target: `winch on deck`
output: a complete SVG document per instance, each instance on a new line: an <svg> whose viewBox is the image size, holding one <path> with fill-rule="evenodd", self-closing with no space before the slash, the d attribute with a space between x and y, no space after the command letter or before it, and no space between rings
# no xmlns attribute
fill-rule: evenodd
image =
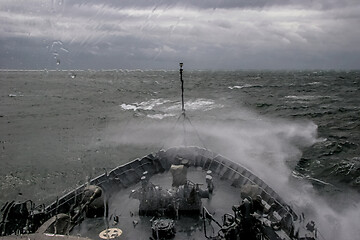
<svg viewBox="0 0 360 240"><path fill-rule="evenodd" d="M204 190L200 188L200 184L194 183L187 179L187 170L188 166L186 160L182 160L180 164L177 165L173 164L170 169L173 178L172 187L171 189L164 189L160 186L154 184L149 181L147 172L144 172L141 178L141 187L136 190L132 190L130 197L140 200L139 211L139 215L154 216L164 216L178 218L182 214L190 215L197 214L199 215L201 211L202 205L201 198L209 198L210 187L211 185L211 192L213 188L213 184L208 183L208 189Z"/></svg>

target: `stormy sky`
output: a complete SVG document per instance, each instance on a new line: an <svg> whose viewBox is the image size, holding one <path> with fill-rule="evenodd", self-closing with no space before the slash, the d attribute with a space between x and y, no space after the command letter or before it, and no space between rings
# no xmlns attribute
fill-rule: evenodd
<svg viewBox="0 0 360 240"><path fill-rule="evenodd" d="M196 0L112 0L106 1L84 0L80 1L60 0L0 0L0 69L176 69L180 61L184 61L186 69L223 69L228 70L247 69L360 69L360 0Z"/></svg>

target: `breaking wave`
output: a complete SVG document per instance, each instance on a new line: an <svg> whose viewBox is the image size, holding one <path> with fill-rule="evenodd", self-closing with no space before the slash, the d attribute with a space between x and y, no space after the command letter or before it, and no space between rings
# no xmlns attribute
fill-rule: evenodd
<svg viewBox="0 0 360 240"><path fill-rule="evenodd" d="M235 89L251 88L260 88L264 86L260 85L255 85L249 84L245 84L243 85L239 85L231 86L227 87L232 90Z"/></svg>
<svg viewBox="0 0 360 240"><path fill-rule="evenodd" d="M133 111L142 110L153 110L155 107L160 106L168 102L169 102L169 100L159 99L151 99L151 100L138 103L138 102L127 104L124 103L120 105L123 110L135 110Z"/></svg>
<svg viewBox="0 0 360 240"><path fill-rule="evenodd" d="M126 103L121 104L120 107L124 110L138 112L142 112L137 116L141 115L149 118L156 119L160 119L160 120L165 118L177 116L179 113L179 109L181 109L181 103L178 101L172 101L165 99L159 98L161 99L151 99L147 101L142 102ZM193 100L189 100L185 102L185 106L186 111L209 111L220 108L224 107L224 105L216 103L214 100L208 99L201 98Z"/></svg>

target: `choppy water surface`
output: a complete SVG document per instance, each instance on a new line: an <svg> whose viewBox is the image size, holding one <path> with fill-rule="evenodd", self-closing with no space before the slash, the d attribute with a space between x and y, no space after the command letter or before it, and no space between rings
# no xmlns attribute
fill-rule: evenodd
<svg viewBox="0 0 360 240"><path fill-rule="evenodd" d="M359 91L360 85L359 72L265 72L250 72L194 72L186 73L186 102L185 107L194 118L205 121L209 119L223 121L247 121L246 117L260 119L264 117L271 121L278 118L297 123L313 122L317 127L317 141L313 144L302 149L303 153L293 170L300 174L317 178L336 185L346 185L358 189L360 185L360 151L358 146L360 138L360 98ZM180 106L178 101L176 73L158 73L154 75L147 75L150 73L140 73L149 81L155 84L151 88L155 96L146 98L146 101L140 101L124 103L120 106L125 110L134 111L147 117L160 119L177 116ZM239 115L244 111L249 111L257 115L247 114L235 117L238 111ZM163 91L156 89L158 84L160 89L169 87ZM147 85L147 90L151 90Z"/></svg>
<svg viewBox="0 0 360 240"><path fill-rule="evenodd" d="M101 173L123 163L161 148L181 144L194 144L206 147L246 166L263 179L293 205L309 207L308 212L318 209L321 227L331 229L332 224L341 235L333 235L348 240L360 229L351 223L360 213L358 204L360 183L360 72L307 71L285 72L249 71L227 72L196 71L184 72L185 88L185 109L190 121L180 122L178 118L181 111L179 75L177 71L118 71L41 72L1 72L1 157L1 188L3 193L0 198L2 203L14 197L20 199L32 198L39 201L49 201L81 183L87 178ZM340 204L346 204L347 208L339 209ZM323 207L323 200L331 207ZM299 188L295 192L293 183ZM334 234L329 230L328 236Z"/></svg>

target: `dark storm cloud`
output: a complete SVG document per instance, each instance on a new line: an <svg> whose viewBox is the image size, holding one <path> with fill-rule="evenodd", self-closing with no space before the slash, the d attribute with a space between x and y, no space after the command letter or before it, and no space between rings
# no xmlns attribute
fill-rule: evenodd
<svg viewBox="0 0 360 240"><path fill-rule="evenodd" d="M139 8L146 7L148 8L165 7L184 6L189 8L194 7L202 9L227 8L259 8L275 6L286 6L293 5L298 6L319 8L326 9L342 7L346 6L357 5L357 0L344 0L340 1L336 0L316 0L318 1L310 0L242 0L184 0L180 1L176 0L124 0L120 1L116 0L111 0L104 3L109 6L122 8L127 7L132 7ZM99 4L99 1L95 0L82 0L84 1L68 2L66 4Z"/></svg>
<svg viewBox="0 0 360 240"><path fill-rule="evenodd" d="M231 1L221 0L187 1L154 1L150 0L136 1L66 1L62 0L44 1L17 1L3 0L0 4L0 49L2 53L0 59L0 68L158 68L171 68L179 61L186 61L194 68L234 69L243 68L332 68L359 68L353 61L359 59L360 53L359 44L360 40L359 19L360 4L354 1L337 1L333 0L321 1L287 1L283 0L265 1L261 0ZM61 65L55 65L59 60Z"/></svg>

